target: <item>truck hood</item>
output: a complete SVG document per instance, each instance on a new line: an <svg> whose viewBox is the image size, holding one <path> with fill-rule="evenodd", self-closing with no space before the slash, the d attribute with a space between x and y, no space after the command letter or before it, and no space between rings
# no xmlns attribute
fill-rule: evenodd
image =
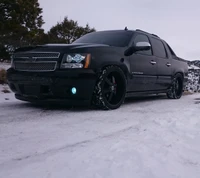
<svg viewBox="0 0 200 178"><path fill-rule="evenodd" d="M72 44L50 44L34 46L20 48L15 51L16 53L20 52L18 53L27 52L25 53L30 52L30 53L33 52L62 52L60 53L69 52L71 50L75 49L90 48L105 47L109 47L109 45L101 44L96 44L80 43L74 43Z"/></svg>

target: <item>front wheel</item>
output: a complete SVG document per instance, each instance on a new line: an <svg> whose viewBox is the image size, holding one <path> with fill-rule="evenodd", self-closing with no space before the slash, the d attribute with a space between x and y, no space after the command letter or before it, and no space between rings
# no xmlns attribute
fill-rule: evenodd
<svg viewBox="0 0 200 178"><path fill-rule="evenodd" d="M170 99L180 99L182 95L183 91L183 78L181 74L178 74L173 78L171 86L168 92L167 93L167 97Z"/></svg>
<svg viewBox="0 0 200 178"><path fill-rule="evenodd" d="M111 109L115 109L119 108L124 101L126 92L126 80L125 76L123 72L119 67L115 66L109 66L102 70L99 77L96 85L94 90L93 99L93 105L97 106L98 108L107 109L105 110Z"/></svg>

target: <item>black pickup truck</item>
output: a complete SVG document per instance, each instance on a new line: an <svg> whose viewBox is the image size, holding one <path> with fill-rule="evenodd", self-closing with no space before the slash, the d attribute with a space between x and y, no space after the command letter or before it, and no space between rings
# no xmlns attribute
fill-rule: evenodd
<svg viewBox="0 0 200 178"><path fill-rule="evenodd" d="M188 76L188 68L187 63L177 56L168 44L156 35L148 33L138 29L133 31L125 29L125 30L102 31L90 33L83 36L71 44L48 44L44 45L20 48L16 50L12 57L12 62L11 67L7 72L8 83L11 90L15 93L15 97L20 100L32 102L44 102L55 101L67 103L71 105L81 104L94 105L103 109L117 109L124 101L125 97L137 95L166 93L168 98L173 99L179 99L182 95Z"/></svg>

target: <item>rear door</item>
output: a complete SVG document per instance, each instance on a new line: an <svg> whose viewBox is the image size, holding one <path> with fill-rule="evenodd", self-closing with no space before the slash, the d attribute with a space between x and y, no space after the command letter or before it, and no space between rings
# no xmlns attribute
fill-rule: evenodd
<svg viewBox="0 0 200 178"><path fill-rule="evenodd" d="M153 53L156 58L157 64L157 74L156 89L159 90L163 90L168 88L171 82L171 75L172 71L171 67L172 60L169 56L166 49L163 41L162 41L158 38L151 37L151 41L153 49Z"/></svg>
<svg viewBox="0 0 200 178"><path fill-rule="evenodd" d="M153 55L152 53L152 49L145 51L139 51L130 56L131 69L132 77L131 87L132 91L150 91L155 89L157 67L156 63L156 59ZM136 33L138 34L135 34L132 45L134 45L138 42L148 42L150 43L148 36L144 34Z"/></svg>

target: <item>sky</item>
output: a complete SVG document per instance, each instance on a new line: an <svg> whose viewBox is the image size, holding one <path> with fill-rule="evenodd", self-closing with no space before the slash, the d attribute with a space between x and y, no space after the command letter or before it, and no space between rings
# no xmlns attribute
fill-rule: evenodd
<svg viewBox="0 0 200 178"><path fill-rule="evenodd" d="M58 22L62 21L65 16L73 20L78 21L79 25L84 26L88 23L92 27L94 27L97 31L104 30L124 29L126 25L131 30L139 29L156 34L169 43L169 44L178 56L188 60L193 60L200 59L200 0L126 0L56 0L39 0L40 5L43 9L43 18L45 22L43 28L47 31Z"/></svg>

